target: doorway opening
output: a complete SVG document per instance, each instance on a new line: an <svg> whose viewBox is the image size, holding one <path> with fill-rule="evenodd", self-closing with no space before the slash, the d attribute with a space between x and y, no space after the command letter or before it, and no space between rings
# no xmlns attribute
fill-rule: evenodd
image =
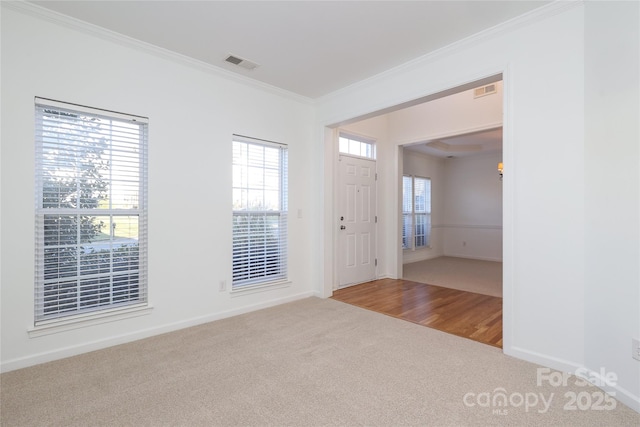
<svg viewBox="0 0 640 427"><path fill-rule="evenodd" d="M337 191L338 197L339 226L338 230L338 288L349 286L370 281L376 278L377 259L376 254L377 219L376 156L376 145L374 139L356 135L352 133L339 132L339 146Z"/></svg>
<svg viewBox="0 0 640 427"><path fill-rule="evenodd" d="M469 281L460 286L453 286L445 281L419 280L424 283L502 298L502 254L503 250L502 221L502 171L498 171L498 164L502 165L503 103L502 75L500 74L408 103L339 124L340 129L359 132L378 137L379 196L378 200L379 234L377 246L380 262L375 279L392 279L412 281L410 268L405 275L405 266L414 266L421 262L440 258L444 261L455 259L473 261L465 268L473 272L473 263L487 263L499 267L493 269L493 281L488 290L478 292L480 284ZM430 210L420 215L429 217L428 232L425 237L425 222L416 220L416 211L412 217L414 224L408 224L403 202L402 183L406 177L426 179L432 187L432 205ZM339 259L342 242L334 238L334 256ZM420 244L407 245L407 240L417 237L421 240ZM341 283L339 270L334 283ZM484 273L471 273L476 279ZM411 228L418 225L423 229Z"/></svg>

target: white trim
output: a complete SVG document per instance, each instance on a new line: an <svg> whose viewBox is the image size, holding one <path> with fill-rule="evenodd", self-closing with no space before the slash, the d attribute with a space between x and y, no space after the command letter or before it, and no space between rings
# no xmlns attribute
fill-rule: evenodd
<svg viewBox="0 0 640 427"><path fill-rule="evenodd" d="M314 99L297 94L224 69L196 59L153 45L51 10L26 1L1 1L1 6L45 20L75 30L132 48L206 72L300 102L307 104L322 102L359 87L375 84L391 75L413 68L416 64L435 61L444 56L450 55L526 25L529 25L560 13L582 4L584 0L568 0L564 1L555 1L487 29L393 68L330 93ZM396 102L392 105L400 104L403 102ZM383 109L379 108L374 111Z"/></svg>
<svg viewBox="0 0 640 427"><path fill-rule="evenodd" d="M35 105L46 107L50 107L58 109L62 109L67 111L80 112L97 116L104 116L110 119L117 119L121 120L147 124L149 123L148 117L113 111L77 104L40 97L35 96Z"/></svg>
<svg viewBox="0 0 640 427"><path fill-rule="evenodd" d="M432 228L451 228L474 229L493 229L502 230L504 226L500 225L473 225L469 224L469 225L447 224L440 224L438 225L433 225Z"/></svg>
<svg viewBox="0 0 640 427"><path fill-rule="evenodd" d="M353 159L366 160L376 163L377 160L373 158L361 156L356 155L347 153L339 153L339 159L343 157L349 158ZM377 169L376 172L377 174Z"/></svg>
<svg viewBox="0 0 640 427"><path fill-rule="evenodd" d="M68 317L43 323L27 330L30 339L39 337L86 327L126 319L137 317L150 314L154 307L147 304L137 305L139 306L100 311L93 313L88 313L76 316Z"/></svg>
<svg viewBox="0 0 640 427"><path fill-rule="evenodd" d="M306 291L297 294L281 298L277 298L244 307L179 321L130 333L125 333L107 338L97 340L55 350L5 361L0 365L0 372L6 372L60 359L114 346L198 325L251 312L302 299L317 296L314 291Z"/></svg>
<svg viewBox="0 0 640 427"><path fill-rule="evenodd" d="M0 6L23 13L93 36L150 54L160 58L165 59L230 80L306 104L314 104L312 99L259 81L224 69L196 59L133 38L69 16L56 12L26 1L2 1Z"/></svg>
<svg viewBox="0 0 640 427"><path fill-rule="evenodd" d="M324 144L323 169L324 184L323 191L323 202L318 207L323 210L323 221L324 230L331 230L323 236L323 259L324 263L322 271L325 276L322 285L323 296L331 297L334 290L338 289L339 279L338 266L339 234L338 230L339 204L339 196L337 190L339 183L339 162L341 154L339 152L339 130L336 128L330 128L322 126L322 132ZM331 210L329 215L327 215L327 207ZM331 240L327 240L327 235L329 235Z"/></svg>
<svg viewBox="0 0 640 427"><path fill-rule="evenodd" d="M338 128L338 138L343 137L349 139L359 140L358 141L375 145L377 141L377 138L369 136L341 128ZM346 154L345 152L340 154Z"/></svg>
<svg viewBox="0 0 640 427"><path fill-rule="evenodd" d="M586 380L602 390L615 397L615 399L621 402L637 412L640 412L640 398L628 390L618 385L617 382L614 386L607 385L606 378L601 377L600 373L589 369L585 367L580 370L587 373L580 376L578 372L576 375ZM597 383L594 383L593 379L597 379Z"/></svg>
<svg viewBox="0 0 640 427"><path fill-rule="evenodd" d="M235 141L250 144L262 146L269 146L274 148L283 149L287 149L289 144L277 142L244 135L236 134L232 134L232 140Z"/></svg>
<svg viewBox="0 0 640 427"><path fill-rule="evenodd" d="M439 256L444 256L452 258L457 258L471 260L485 261L494 262L498 262L502 263L503 261L502 259L498 258L486 257L467 255L461 255L449 254L445 253Z"/></svg>
<svg viewBox="0 0 640 427"><path fill-rule="evenodd" d="M599 373L585 367L580 364L566 360L527 350L520 347L513 346L508 349L504 348L504 354L519 359L556 370L561 372L565 372L573 375L577 372L585 370L588 374L584 376L579 376L586 379L591 378L599 378ZM615 393L615 399L621 402L637 412L640 412L640 399L629 391L617 384L612 386L593 385L610 394Z"/></svg>
<svg viewBox="0 0 640 427"><path fill-rule="evenodd" d="M491 130L503 127L503 122L501 121L481 125L454 131L443 132L426 136L421 138L401 141L398 142L399 145L405 146L428 142L434 140L460 136ZM414 153L429 156L429 154L418 152Z"/></svg>
<svg viewBox="0 0 640 427"><path fill-rule="evenodd" d="M515 317L513 309L516 305L515 296L516 283L515 278L516 265L517 261L515 243L515 202L516 198L515 187L516 177L513 173L504 177L502 184L503 188L502 201L502 238L503 286L503 353L508 354L514 342L515 324ZM514 76L512 63L507 63L502 72L503 82L502 102L503 106L503 137L502 152L503 162L511 167L512 171L516 170L514 143L514 107L513 98Z"/></svg>
<svg viewBox="0 0 640 427"><path fill-rule="evenodd" d="M397 95L393 94L394 98L390 98L383 102L379 102L370 106L363 110L356 110L331 117L325 117L320 123L327 127L333 128L357 122L388 113L394 112L406 108L429 102L472 89L477 86L491 82L496 82L502 80L502 76L501 71L502 67L490 67L476 73L472 77L465 80L456 79L444 80L443 83L436 86L427 86ZM362 91L379 90L375 86L367 88L363 88ZM322 105L320 101L316 101L318 105ZM356 88L353 90L360 90Z"/></svg>

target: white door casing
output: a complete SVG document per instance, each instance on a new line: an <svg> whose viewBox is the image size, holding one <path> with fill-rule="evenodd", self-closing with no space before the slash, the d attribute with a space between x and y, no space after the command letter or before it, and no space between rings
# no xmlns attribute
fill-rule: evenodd
<svg viewBox="0 0 640 427"><path fill-rule="evenodd" d="M366 282L376 278L376 161L344 155L339 155L339 185L338 252L338 283L340 287Z"/></svg>

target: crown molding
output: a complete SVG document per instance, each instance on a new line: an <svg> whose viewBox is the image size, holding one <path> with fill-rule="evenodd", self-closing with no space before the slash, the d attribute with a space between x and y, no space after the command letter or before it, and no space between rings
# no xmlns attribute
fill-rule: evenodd
<svg viewBox="0 0 640 427"><path fill-rule="evenodd" d="M372 85L386 78L417 66L427 64L493 38L561 13L583 4L585 0L558 0L446 46L373 76L314 99L297 94L224 69L210 64L104 28L42 7L24 0L0 0L1 7L16 11L96 37L131 48L205 72L227 80L233 81L267 92L302 103L310 105L324 102L356 89Z"/></svg>
<svg viewBox="0 0 640 427"><path fill-rule="evenodd" d="M104 28L42 7L24 0L0 0L0 6L18 12L40 19L108 41L141 51L173 62L229 80L305 104L314 105L313 99L232 72L196 59L160 47Z"/></svg>
<svg viewBox="0 0 640 427"><path fill-rule="evenodd" d="M373 85L387 78L420 65L425 65L456 53L462 50L467 49L491 39L543 20L582 5L585 0L557 0L545 5L462 39L424 55L365 79L315 99L316 103L322 103L357 89Z"/></svg>

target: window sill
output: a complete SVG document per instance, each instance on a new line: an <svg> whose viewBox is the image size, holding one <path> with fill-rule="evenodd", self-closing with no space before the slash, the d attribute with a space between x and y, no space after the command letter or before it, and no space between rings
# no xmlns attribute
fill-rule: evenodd
<svg viewBox="0 0 640 427"><path fill-rule="evenodd" d="M291 281L287 280L281 280L283 281L278 281L242 286L238 288L232 289L230 293L232 297L234 297L256 293L277 289L283 288L291 286Z"/></svg>
<svg viewBox="0 0 640 427"><path fill-rule="evenodd" d="M150 314L154 307L146 303L137 306L75 316L71 318L62 319L41 324L27 330L29 338L34 338L96 325L115 321L137 317Z"/></svg>

